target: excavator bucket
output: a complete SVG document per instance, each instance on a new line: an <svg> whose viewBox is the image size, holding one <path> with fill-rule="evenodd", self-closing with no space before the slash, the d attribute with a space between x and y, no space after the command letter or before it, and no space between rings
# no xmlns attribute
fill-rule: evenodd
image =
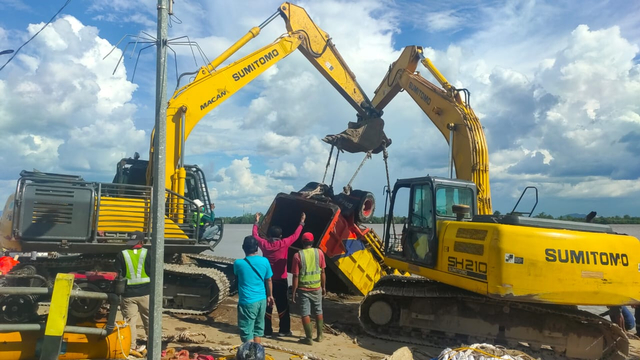
<svg viewBox="0 0 640 360"><path fill-rule="evenodd" d="M328 135L322 140L340 149L351 153L366 152L370 151L376 154L380 152L391 144L391 141L384 132L384 120L381 118L372 118L354 122L349 122L348 127L345 131L335 135Z"/></svg>

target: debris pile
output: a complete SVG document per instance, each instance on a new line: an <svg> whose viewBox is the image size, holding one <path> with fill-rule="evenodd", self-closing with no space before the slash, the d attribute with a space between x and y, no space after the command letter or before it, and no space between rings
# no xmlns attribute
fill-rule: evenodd
<svg viewBox="0 0 640 360"><path fill-rule="evenodd" d="M446 348L438 357L439 360L489 360L493 359L516 360L534 360L536 359L520 351L506 349L502 347L485 344L474 344L467 347L463 347L454 349Z"/></svg>
<svg viewBox="0 0 640 360"><path fill-rule="evenodd" d="M447 348L441 352L439 356L433 357L418 350L407 347L403 347L397 350L391 355L384 358L383 360L419 360L424 358L418 355L428 355L428 359L436 360L491 360L495 359L510 360L536 360L536 359L520 351L506 349L502 347L485 344L474 344L472 345L453 349Z"/></svg>

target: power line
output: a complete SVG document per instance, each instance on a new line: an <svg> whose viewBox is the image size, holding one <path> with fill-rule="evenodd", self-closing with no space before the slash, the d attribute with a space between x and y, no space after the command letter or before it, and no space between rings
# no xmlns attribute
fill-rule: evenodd
<svg viewBox="0 0 640 360"><path fill-rule="evenodd" d="M29 39L16 50L13 55L9 58L5 64L0 67L0 71L2 71L9 62L11 62L21 49L31 41L42 31L56 18L59 14L71 1L72 0L67 0L63 6L59 9L45 25Z"/></svg>

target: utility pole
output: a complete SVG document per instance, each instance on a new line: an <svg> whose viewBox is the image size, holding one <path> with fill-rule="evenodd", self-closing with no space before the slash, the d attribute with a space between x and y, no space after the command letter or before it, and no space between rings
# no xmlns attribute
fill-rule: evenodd
<svg viewBox="0 0 640 360"><path fill-rule="evenodd" d="M152 210L152 270L152 279L150 299L150 319L148 359L161 359L163 280L165 212L165 175L166 119L167 104L166 97L167 74L166 69L166 61L168 26L168 17L169 9L168 2L174 0L158 0L157 10L158 14L157 34L156 97L155 125L154 142Z"/></svg>

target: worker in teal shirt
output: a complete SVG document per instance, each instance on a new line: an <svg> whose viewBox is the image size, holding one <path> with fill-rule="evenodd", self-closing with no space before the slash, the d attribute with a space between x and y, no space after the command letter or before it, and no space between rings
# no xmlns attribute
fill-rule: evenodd
<svg viewBox="0 0 640 360"><path fill-rule="evenodd" d="M234 273L237 277L238 281L238 325L240 329L240 336L243 343L250 340L259 343L264 335L265 319L265 314L267 306L273 306L274 300L272 293L272 285L271 278L273 275L269 261L265 258L258 255L258 244L256 240L253 236L247 236L244 240L242 247L245 253L245 258L234 261Z"/></svg>

